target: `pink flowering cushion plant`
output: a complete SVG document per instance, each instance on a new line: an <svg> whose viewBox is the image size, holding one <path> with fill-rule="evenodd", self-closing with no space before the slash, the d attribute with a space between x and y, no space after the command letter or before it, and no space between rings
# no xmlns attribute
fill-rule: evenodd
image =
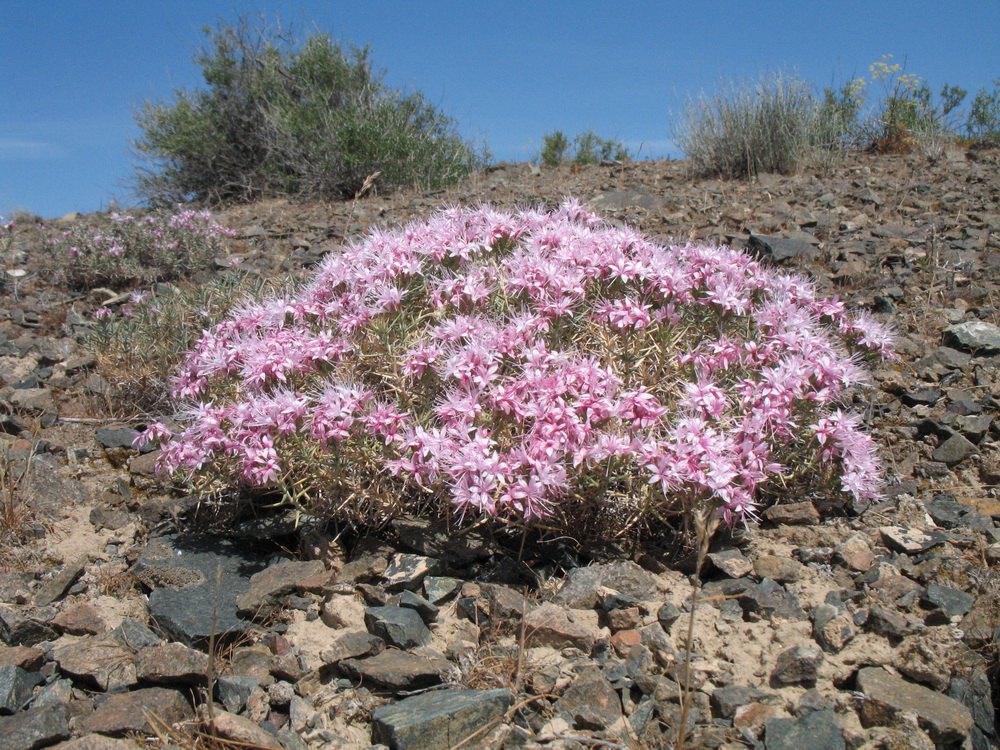
<svg viewBox="0 0 1000 750"><path fill-rule="evenodd" d="M880 471L873 441L843 409L848 390L864 381L863 360L890 355L890 336L869 315L848 313L839 301L820 299L809 281L763 266L742 252L720 247L658 245L632 229L608 226L573 200L553 211L452 208L394 231L374 231L364 240L327 257L309 283L295 294L246 303L227 319L204 333L174 379L174 396L186 404L180 429L172 434L161 423L151 426L144 437L162 441L161 467L212 488L240 485L274 494L314 512L371 518L429 509L467 519L488 516L514 525L525 522L575 530L594 524L617 533L694 509L711 509L730 522L752 518L763 493L803 475L863 500L879 494Z"/></svg>

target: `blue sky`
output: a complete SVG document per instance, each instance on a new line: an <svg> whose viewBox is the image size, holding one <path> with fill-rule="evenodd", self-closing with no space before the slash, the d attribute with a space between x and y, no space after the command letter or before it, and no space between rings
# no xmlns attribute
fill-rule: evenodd
<svg viewBox="0 0 1000 750"><path fill-rule="evenodd" d="M561 128L570 135L588 129L623 141L642 158L676 156L669 140L671 113L681 110L685 96L713 87L724 77L753 77L763 69L788 69L821 86L867 72L868 65L888 52L937 90L948 81L974 92L1000 77L1000 1L931 0L723 2L719 0L653 1L392 0L291 2L206 0L0 0L0 214L25 209L46 217L106 208L112 199L129 206L130 140L138 135L132 113L146 99L169 99L176 88L198 88L202 82L191 52L205 40L201 28L243 13L275 15L303 30L315 25L340 40L372 45L373 59L393 87L419 91L457 120L463 135L485 139L496 160L528 160L536 154L543 134Z"/></svg>

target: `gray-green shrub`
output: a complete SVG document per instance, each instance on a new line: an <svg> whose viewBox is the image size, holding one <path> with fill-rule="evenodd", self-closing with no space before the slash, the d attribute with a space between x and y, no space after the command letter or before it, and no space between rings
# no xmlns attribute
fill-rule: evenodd
<svg viewBox="0 0 1000 750"><path fill-rule="evenodd" d="M561 129L543 136L543 145L539 155L539 160L544 166L555 167L568 161L574 164L596 164L607 160L626 161L632 157L624 145L618 140L600 138L593 130L588 130L574 137L572 145Z"/></svg>
<svg viewBox="0 0 1000 750"><path fill-rule="evenodd" d="M319 31L302 40L286 30L243 19L206 30L208 44L194 59L201 68L208 90L177 91L172 102L146 102L135 116L143 134L133 144L138 160L135 183L136 193L154 205L184 201L212 204L280 195L327 199L354 196L370 175L380 172L375 186L387 188L406 185L436 187L459 179L484 162L486 154L459 137L453 120L425 101L420 93L405 94L386 86L373 68L368 47L342 46Z"/></svg>
<svg viewBox="0 0 1000 750"><path fill-rule="evenodd" d="M810 86L792 74L781 72L767 72L756 81L724 81L712 95L702 93L688 100L680 117L674 126L674 140L690 160L698 174L732 177L751 176L760 172L790 173L797 169L810 147L812 122L817 107Z"/></svg>

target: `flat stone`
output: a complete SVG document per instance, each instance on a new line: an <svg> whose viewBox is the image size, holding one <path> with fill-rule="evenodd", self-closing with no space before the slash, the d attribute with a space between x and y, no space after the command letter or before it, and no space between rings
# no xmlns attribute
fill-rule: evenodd
<svg viewBox="0 0 1000 750"><path fill-rule="evenodd" d="M142 746L131 740L110 737L95 733L90 733L77 738L60 743L51 750L142 750Z"/></svg>
<svg viewBox="0 0 1000 750"><path fill-rule="evenodd" d="M35 750L70 737L69 717L67 707L63 704L53 704L19 712L10 716L0 716L0 750Z"/></svg>
<svg viewBox="0 0 1000 750"><path fill-rule="evenodd" d="M989 738L996 740L995 725L995 710L993 704L991 687L989 678L985 672L979 671L968 677L961 677L957 676L951 679L948 691L949 696L959 701L969 709L972 715L976 726Z"/></svg>
<svg viewBox="0 0 1000 750"><path fill-rule="evenodd" d="M132 740L115 738L95 733L90 733L74 739L61 743L53 748L53 750L141 750L141 746Z"/></svg>
<svg viewBox="0 0 1000 750"><path fill-rule="evenodd" d="M623 716L621 698L598 667L587 667L579 672L553 706L556 715L562 715L575 729L595 731L603 731L615 725Z"/></svg>
<svg viewBox="0 0 1000 750"><path fill-rule="evenodd" d="M737 600L745 612L757 614L762 617L775 617L792 620L801 620L806 619L807 615L802 609L796 595L771 579L765 578L757 584L748 588L745 592L739 595Z"/></svg>
<svg viewBox="0 0 1000 750"><path fill-rule="evenodd" d="M927 608L944 611L950 617L958 617L966 614L975 602L975 597L965 592L949 587L936 584L930 584L926 588L921 598L921 603Z"/></svg>
<svg viewBox="0 0 1000 750"><path fill-rule="evenodd" d="M390 746L395 750L447 750L458 745L479 730L503 716L513 702L513 695L506 689L488 690L454 690L434 691L407 698L397 703L378 707L372 713L372 741ZM478 746L474 741L469 747Z"/></svg>
<svg viewBox="0 0 1000 750"><path fill-rule="evenodd" d="M929 532L914 528L894 526L884 526L879 528L880 535L883 542L889 549L906 554L917 554L928 550L937 545L947 541L947 537L939 532Z"/></svg>
<svg viewBox="0 0 1000 750"><path fill-rule="evenodd" d="M268 748L272 750L285 750L279 740L253 721L247 718L224 711L215 711L208 728L216 735L224 739L250 747Z"/></svg>
<svg viewBox="0 0 1000 750"><path fill-rule="evenodd" d="M870 631L891 638L901 638L911 634L917 629L918 624L901 613L874 603L870 608L865 627Z"/></svg>
<svg viewBox="0 0 1000 750"><path fill-rule="evenodd" d="M810 570L805 566L792 558L767 555L763 555L754 561L754 573L761 578L769 578L780 583L795 582L810 576Z"/></svg>
<svg viewBox="0 0 1000 750"><path fill-rule="evenodd" d="M56 647L52 653L52 657L63 673L87 682L103 691L130 687L138 684L134 656L136 647L130 647L112 633L101 636L89 636L75 642Z"/></svg>
<svg viewBox="0 0 1000 750"><path fill-rule="evenodd" d="M95 635L106 632L107 625L94 608L85 602L81 602L57 614L51 622L53 626L65 633L73 635Z"/></svg>
<svg viewBox="0 0 1000 750"><path fill-rule="evenodd" d="M208 655L178 643L170 643L141 649L136 655L135 663L138 680L158 684L202 685L206 683L208 668Z"/></svg>
<svg viewBox="0 0 1000 750"><path fill-rule="evenodd" d="M416 611L423 621L428 625L434 621L440 611L440 608L410 590L404 590L398 597L398 606L408 608Z"/></svg>
<svg viewBox="0 0 1000 750"><path fill-rule="evenodd" d="M357 631L340 636L329 648L323 650L319 655L325 664L336 664L346 659L357 659L375 655L382 652L385 648L385 643L381 638L366 632Z"/></svg>
<svg viewBox="0 0 1000 750"><path fill-rule="evenodd" d="M281 606L282 598L296 591L299 581L324 574L327 570L320 560L307 561L287 560L269 566L251 576L248 589L236 597L237 613L244 617L266 617L271 615L275 609Z"/></svg>
<svg viewBox="0 0 1000 750"><path fill-rule="evenodd" d="M971 456L979 453L977 446L961 434L954 434L939 445L932 453L932 459L950 466L958 464Z"/></svg>
<svg viewBox="0 0 1000 750"><path fill-rule="evenodd" d="M813 258L818 251L816 244L807 240L798 238L792 239L782 237L751 234L746 246L747 251L758 258L771 260L776 263L780 263L801 257Z"/></svg>
<svg viewBox="0 0 1000 750"><path fill-rule="evenodd" d="M260 680L255 677L244 675L220 675L216 681L216 692L218 700L230 711L237 713L245 707L254 690L260 686Z"/></svg>
<svg viewBox="0 0 1000 750"><path fill-rule="evenodd" d="M340 662L338 666L343 673L352 678L361 679L364 683L396 690L409 690L427 687L440 683L442 674L451 668L451 663L445 659L436 657L425 657L394 649L389 649L369 658L361 659L347 659Z"/></svg>
<svg viewBox="0 0 1000 750"><path fill-rule="evenodd" d="M0 715L11 714L21 710L31 698L34 688L44 680L44 676L37 672L29 672L17 666L11 665L0 668Z"/></svg>
<svg viewBox="0 0 1000 750"><path fill-rule="evenodd" d="M731 578L738 579L750 573L753 569L753 565L738 549L729 549L721 551L708 553L708 558L712 564L719 570Z"/></svg>
<svg viewBox="0 0 1000 750"><path fill-rule="evenodd" d="M435 605L439 605L447 600L460 590L463 580L451 577L428 576L424 579L423 586L425 595L428 600Z"/></svg>
<svg viewBox="0 0 1000 750"><path fill-rule="evenodd" d="M882 726L894 724L902 713L916 716L918 724L939 744L960 743L965 739L973 725L973 718L969 709L954 699L890 674L879 667L866 667L859 671L857 677L857 689L865 695L866 700L862 701L859 708L860 717L865 726Z"/></svg>
<svg viewBox="0 0 1000 750"><path fill-rule="evenodd" d="M952 529L959 526L962 518L970 512L970 508L957 501L952 495L939 492L927 506L927 512L938 526L947 529Z"/></svg>
<svg viewBox="0 0 1000 750"><path fill-rule="evenodd" d="M664 582L632 561L619 561L611 563L600 564L574 569L569 572L565 582L554 598L554 602L576 609L590 609L595 606L599 589L603 587L640 600L649 600L666 591L667 587Z"/></svg>
<svg viewBox="0 0 1000 750"><path fill-rule="evenodd" d="M777 504L766 509L762 514L764 518L775 524L798 525L817 525L822 518L812 502L804 501L802 502Z"/></svg>
<svg viewBox="0 0 1000 750"><path fill-rule="evenodd" d="M710 694L710 704L713 710L713 717L729 720L733 719L739 708L754 701L759 701L767 698L772 695L756 688L736 685L731 685L717 688Z"/></svg>
<svg viewBox="0 0 1000 750"><path fill-rule="evenodd" d="M393 520L392 525L393 529L405 545L428 557L465 565L487 559L493 551L493 544L477 531L464 530L458 535L446 522L433 522L422 519L409 517Z"/></svg>
<svg viewBox="0 0 1000 750"><path fill-rule="evenodd" d="M146 719L146 712L154 714L168 724L172 724L191 720L195 715L189 703L180 692L164 688L152 687L113 695L98 705L95 711L80 721L80 728L85 731L117 736L133 733L147 734L153 731Z"/></svg>
<svg viewBox="0 0 1000 750"><path fill-rule="evenodd" d="M810 685L815 684L818 674L818 670L824 659L822 651L818 649L801 646L797 646L779 653L774 669L771 674L772 685L779 686L797 684L803 684Z"/></svg>
<svg viewBox="0 0 1000 750"><path fill-rule="evenodd" d="M24 670L29 672L36 671L41 668L45 657L45 653L39 649L25 646L0 646L0 668L10 666L17 666Z"/></svg>
<svg viewBox="0 0 1000 750"><path fill-rule="evenodd" d="M574 614L573 610L550 602L543 604L527 613L524 618L526 633L526 642L532 646L547 646L558 649L569 647L574 647L589 655L601 636L600 632L593 629L578 613Z"/></svg>
<svg viewBox="0 0 1000 750"><path fill-rule="evenodd" d="M795 718L788 719L776 717L768 718L765 723L765 741L767 750L841 750L845 750L846 743L833 710L820 710L811 712Z"/></svg>
<svg viewBox="0 0 1000 750"><path fill-rule="evenodd" d="M37 606L48 606L61 597L73 582L80 576L87 562L86 557L81 557L66 565L43 584L36 593L32 602Z"/></svg>
<svg viewBox="0 0 1000 750"><path fill-rule="evenodd" d="M425 577L440 572L443 567L441 562L433 558L411 554L399 553L390 558L388 565L382 575L385 581L385 589L390 592L405 589L412 590L418 588Z"/></svg>
<svg viewBox="0 0 1000 750"><path fill-rule="evenodd" d="M139 434L136 430L129 428L121 428L113 429L101 427L95 430L95 440L103 446L107 448L122 448L131 449L134 445L134 441Z"/></svg>
<svg viewBox="0 0 1000 750"><path fill-rule="evenodd" d="M14 408L22 412L37 413L55 413L56 407L51 391L45 388L26 388L14 390L10 397L10 402Z"/></svg>
<svg viewBox="0 0 1000 750"><path fill-rule="evenodd" d="M429 644L431 637L430 632L418 613L412 609L401 607L368 607L365 611L365 621L368 631L389 644L405 650Z"/></svg>
<svg viewBox="0 0 1000 750"><path fill-rule="evenodd" d="M960 350L985 355L1000 353L1000 327L994 324L978 320L971 320L946 327L943 332L943 343Z"/></svg>
<svg viewBox="0 0 1000 750"><path fill-rule="evenodd" d="M158 627L172 639L190 646L206 642L212 634L244 632L251 622L240 616L236 599L250 589L250 576L267 566L268 561L252 548L222 538L197 535L175 535L151 540L132 571L144 584L153 589L149 596L149 610Z"/></svg>

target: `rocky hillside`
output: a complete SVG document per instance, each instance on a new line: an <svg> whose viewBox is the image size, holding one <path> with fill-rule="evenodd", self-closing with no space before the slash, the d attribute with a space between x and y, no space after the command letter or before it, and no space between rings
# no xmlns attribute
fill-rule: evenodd
<svg viewBox="0 0 1000 750"><path fill-rule="evenodd" d="M47 235L100 217L72 217L17 228L6 254L0 335L0 750L133 748L144 743L205 747L336 748L655 748L679 746L721 748L996 748L1000 632L1000 422L995 419L1000 401L1000 152L947 150L937 155L858 157L815 174L763 175L750 183L690 179L682 162L614 164L540 172L530 165L501 164L449 191L372 196L341 204L262 203L221 212L215 218L236 232L213 268L196 273L191 284L234 273L302 275L324 255L374 225L402 224L450 203L554 204L571 195L609 219L637 226L655 239L731 244L814 278L821 289L894 324L900 359L881 368L855 403L880 441L889 481L884 501L863 509L831 498L788 496L765 512L760 526L719 536L698 582L672 551L655 546L591 561L568 540L519 546L478 528L460 533L413 518L365 532L272 511L216 506L172 487L151 471L156 454L136 452L131 441L150 416L117 398L116 376L85 343L97 308L121 309L130 288L71 293L53 286L44 245Z"/></svg>

